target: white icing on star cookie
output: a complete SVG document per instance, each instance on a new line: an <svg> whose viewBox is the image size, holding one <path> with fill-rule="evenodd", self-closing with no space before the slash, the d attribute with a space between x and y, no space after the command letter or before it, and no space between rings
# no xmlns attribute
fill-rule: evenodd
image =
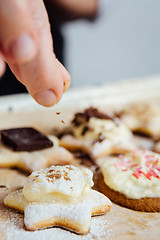
<svg viewBox="0 0 160 240"><path fill-rule="evenodd" d="M73 166L51 166L50 168L39 171L34 172L28 177L23 189L23 194L25 198L29 201L43 202L47 202L64 200L72 202L74 198L76 200L88 193L93 185L92 179L93 175L89 169L85 168L77 168Z"/></svg>
<svg viewBox="0 0 160 240"><path fill-rule="evenodd" d="M32 230L53 226L59 226L73 231L77 233L84 234L89 231L91 216L103 214L109 211L112 205L110 201L107 197L91 188L93 184L92 179L92 172L87 169L81 169L71 166L53 166L48 169L33 173L30 176L27 180L23 190L21 189L7 195L4 200L5 205L11 208L24 212L24 222L27 229ZM48 176L52 174L51 178ZM69 196L70 201L67 200Z"/></svg>

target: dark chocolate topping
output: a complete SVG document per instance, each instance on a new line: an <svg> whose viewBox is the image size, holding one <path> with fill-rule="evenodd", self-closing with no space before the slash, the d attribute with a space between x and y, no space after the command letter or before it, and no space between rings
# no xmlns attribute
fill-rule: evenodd
<svg viewBox="0 0 160 240"><path fill-rule="evenodd" d="M98 109L91 107L87 109L82 113L76 113L74 118L72 122L76 127L80 126L80 125L85 123L88 122L91 117L101 119L109 119L113 121L117 124L118 124L118 119L113 115L106 114L101 112Z"/></svg>
<svg viewBox="0 0 160 240"><path fill-rule="evenodd" d="M44 135L36 130L32 128L13 128L15 129L10 129L2 130L1 133L1 139L4 144L9 147L16 151L31 151L43 149L48 148L53 146L53 142L50 140Z"/></svg>
<svg viewBox="0 0 160 240"><path fill-rule="evenodd" d="M98 142L100 143L106 139L104 135L101 133L97 136L99 137L93 142L94 145L97 141Z"/></svg>
<svg viewBox="0 0 160 240"><path fill-rule="evenodd" d="M79 151L78 151L74 153L75 157L81 160L81 163L80 164L90 168L93 166L95 166L96 169L98 169L98 166L96 162L87 154L83 152Z"/></svg>
<svg viewBox="0 0 160 240"><path fill-rule="evenodd" d="M8 187L4 185L0 185L0 188L6 188Z"/></svg>
<svg viewBox="0 0 160 240"><path fill-rule="evenodd" d="M81 135L85 135L85 133L89 131L93 131L93 129L91 127L87 126L85 126L82 131Z"/></svg>

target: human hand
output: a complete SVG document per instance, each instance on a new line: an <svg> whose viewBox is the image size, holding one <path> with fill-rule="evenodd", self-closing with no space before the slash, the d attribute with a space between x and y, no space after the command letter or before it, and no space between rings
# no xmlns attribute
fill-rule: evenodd
<svg viewBox="0 0 160 240"><path fill-rule="evenodd" d="M62 96L63 92L67 90L70 84L70 75L60 62L56 58L53 52L53 45L47 13L42 0L0 0L0 76L4 72L5 66L4 61L8 63L9 66L19 81L26 86L27 89L33 98L40 104L47 107L54 105L59 101Z"/></svg>

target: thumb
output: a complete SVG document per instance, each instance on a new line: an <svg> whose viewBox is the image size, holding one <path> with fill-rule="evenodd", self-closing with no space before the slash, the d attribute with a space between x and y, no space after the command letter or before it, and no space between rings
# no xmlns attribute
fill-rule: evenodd
<svg viewBox="0 0 160 240"><path fill-rule="evenodd" d="M27 1L23 0L19 1L20 0L0 0L0 50L4 56L7 62L9 61L12 62L20 62L22 63L27 62L33 58L36 54L36 36L33 23L31 16L31 15L27 6Z"/></svg>

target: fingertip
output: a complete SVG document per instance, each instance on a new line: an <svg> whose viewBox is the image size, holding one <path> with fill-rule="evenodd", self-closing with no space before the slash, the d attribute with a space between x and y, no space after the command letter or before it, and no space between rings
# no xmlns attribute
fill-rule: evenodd
<svg viewBox="0 0 160 240"><path fill-rule="evenodd" d="M67 91L70 86L71 82L71 78L66 81L64 81L63 92L64 93Z"/></svg>
<svg viewBox="0 0 160 240"><path fill-rule="evenodd" d="M63 79L63 93L66 92L70 85L71 81L71 77L69 73L64 66L60 63L58 59L56 59L62 75Z"/></svg>
<svg viewBox="0 0 160 240"><path fill-rule="evenodd" d="M58 103L58 101L57 97L54 92L53 90L45 90L40 92L39 92L35 94L34 98L37 102L39 104L45 107L50 107Z"/></svg>

